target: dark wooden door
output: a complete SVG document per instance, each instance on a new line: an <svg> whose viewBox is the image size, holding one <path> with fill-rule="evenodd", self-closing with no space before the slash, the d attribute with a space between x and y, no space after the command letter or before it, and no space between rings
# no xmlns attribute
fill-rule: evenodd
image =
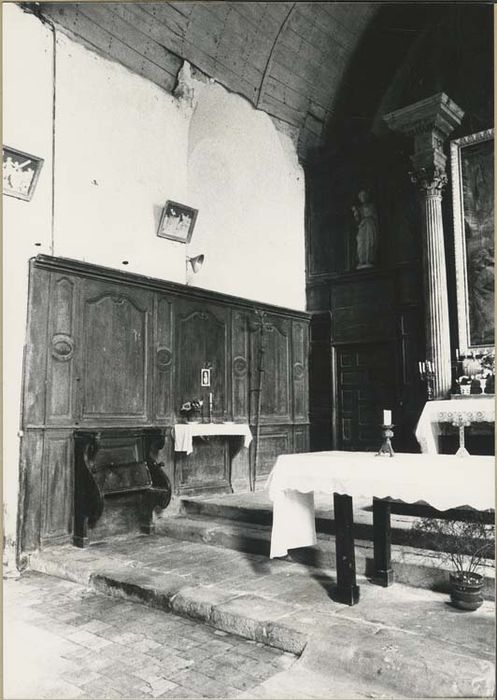
<svg viewBox="0 0 497 700"><path fill-rule="evenodd" d="M337 403L336 422L337 448L343 450L377 450L381 443L381 427L384 409L393 409L393 421L396 421L396 387L397 363L395 345L390 342L359 345L340 346L336 350Z"/></svg>

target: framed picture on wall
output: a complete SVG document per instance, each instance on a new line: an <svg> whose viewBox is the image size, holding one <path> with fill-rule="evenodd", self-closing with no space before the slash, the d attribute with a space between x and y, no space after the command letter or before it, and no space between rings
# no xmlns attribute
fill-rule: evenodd
<svg viewBox="0 0 497 700"><path fill-rule="evenodd" d="M44 159L38 157L6 146L3 146L3 193L7 195L28 201L32 198Z"/></svg>
<svg viewBox="0 0 497 700"><path fill-rule="evenodd" d="M451 144L451 158L454 220L454 238L456 273L459 347L462 352L488 349L494 346L495 322L494 313L494 133L491 129L454 140Z"/></svg>
<svg viewBox="0 0 497 700"><path fill-rule="evenodd" d="M158 236L172 240L186 243L190 243L198 213L198 210L192 208L173 201L168 200L162 212L159 228L157 234Z"/></svg>

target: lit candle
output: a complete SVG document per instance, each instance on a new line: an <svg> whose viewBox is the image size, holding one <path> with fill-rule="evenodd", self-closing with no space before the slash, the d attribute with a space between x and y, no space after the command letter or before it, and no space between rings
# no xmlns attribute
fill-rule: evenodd
<svg viewBox="0 0 497 700"><path fill-rule="evenodd" d="M386 425L391 425L392 423L392 411L390 410L384 410L383 413L383 424Z"/></svg>

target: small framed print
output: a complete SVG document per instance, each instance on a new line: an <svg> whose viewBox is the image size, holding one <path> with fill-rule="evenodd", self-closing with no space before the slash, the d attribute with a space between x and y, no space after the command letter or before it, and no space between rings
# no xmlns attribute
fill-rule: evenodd
<svg viewBox="0 0 497 700"><path fill-rule="evenodd" d="M189 243L191 239L196 220L198 214L198 210L192 208L173 201L168 200L163 210L157 235L161 237L180 242Z"/></svg>
<svg viewBox="0 0 497 700"><path fill-rule="evenodd" d="M201 370L201 386L204 387L210 387L210 369L204 369L206 368L202 369Z"/></svg>
<svg viewBox="0 0 497 700"><path fill-rule="evenodd" d="M36 156L4 146L3 149L3 193L26 201L30 201L34 193L36 185L44 160Z"/></svg>

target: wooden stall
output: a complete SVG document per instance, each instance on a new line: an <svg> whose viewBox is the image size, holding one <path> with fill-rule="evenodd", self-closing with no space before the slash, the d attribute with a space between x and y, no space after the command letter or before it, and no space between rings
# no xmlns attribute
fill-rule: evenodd
<svg viewBox="0 0 497 700"><path fill-rule="evenodd" d="M243 491L249 488L250 465L256 449L256 416L259 411L260 424L255 484L261 488L279 453L308 450L308 314L64 259L40 256L30 262L30 291L22 417L21 497L21 534L23 551L31 551L43 545L69 541L73 528L74 458L75 432L84 430L161 428L165 443L158 456L175 494ZM210 391L213 396L212 421L230 420L250 425L254 438L249 449L231 450L229 440L221 436L196 441L192 455L175 455L172 428L180 419L179 410L183 402L197 398L206 400ZM264 311L264 371L259 385L260 327L257 320ZM211 388L200 387L200 370L209 365L211 372Z"/></svg>

